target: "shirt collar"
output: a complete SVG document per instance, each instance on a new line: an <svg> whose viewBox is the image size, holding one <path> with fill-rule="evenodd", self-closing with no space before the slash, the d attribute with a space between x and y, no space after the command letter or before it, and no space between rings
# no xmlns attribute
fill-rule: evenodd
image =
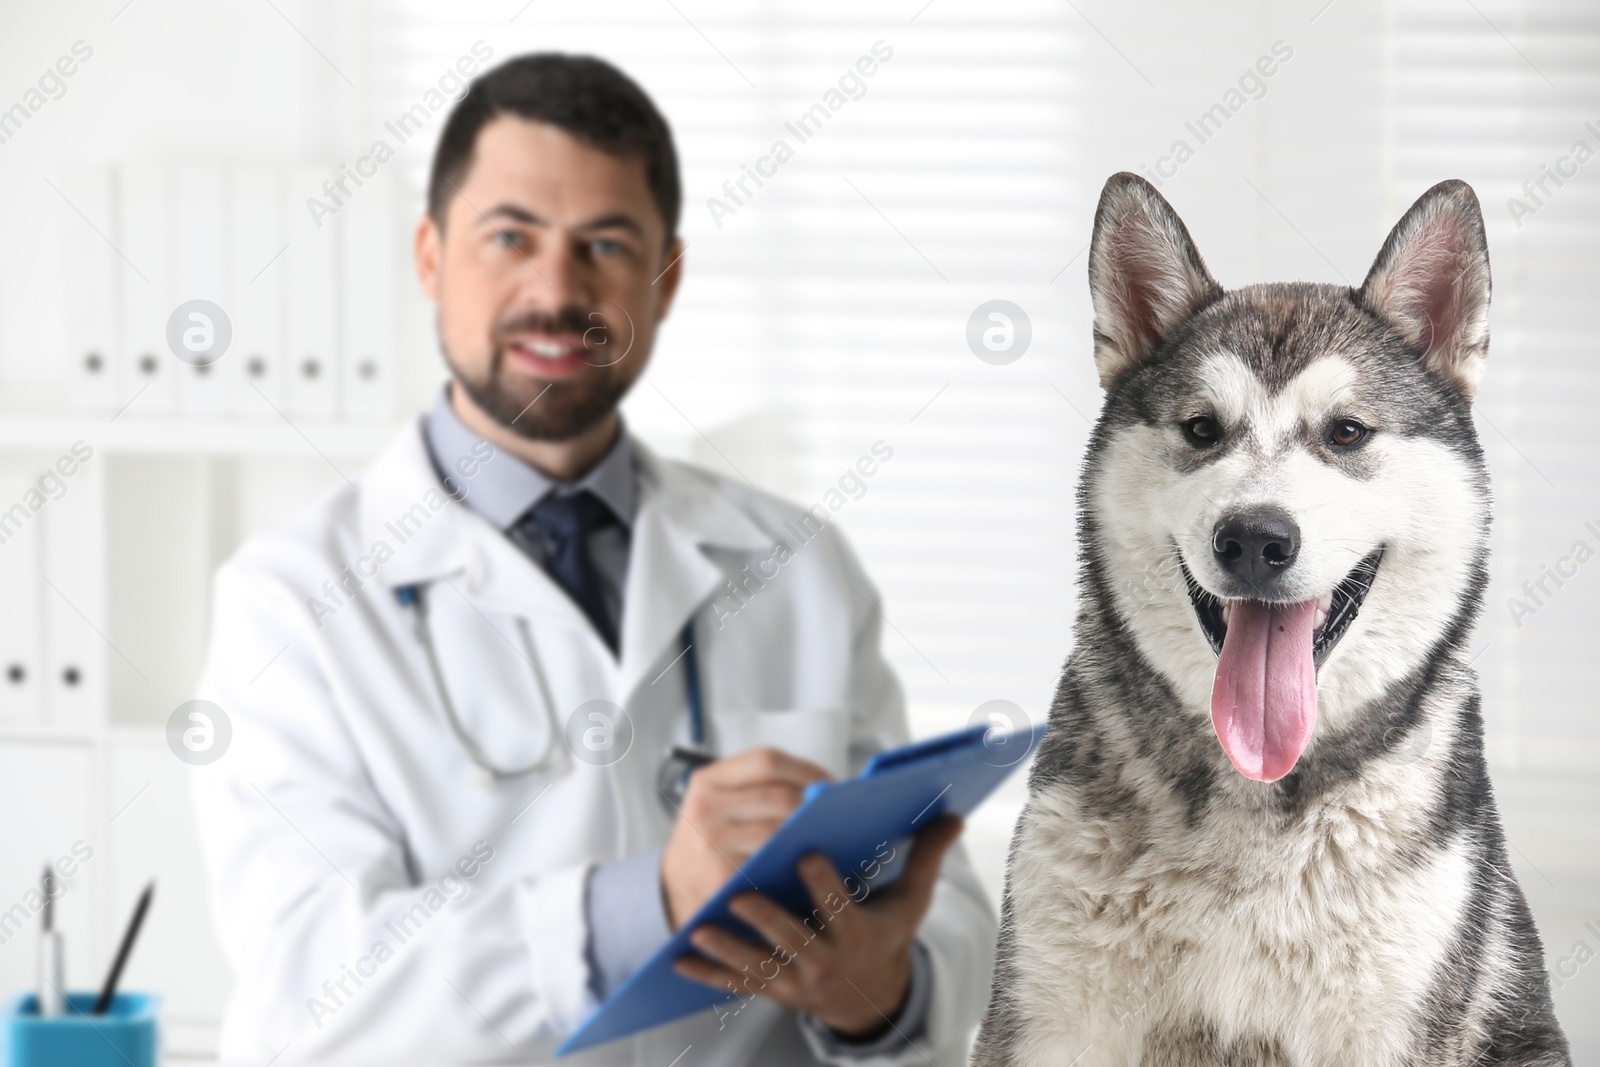
<svg viewBox="0 0 1600 1067"><path fill-rule="evenodd" d="M442 479L466 492L461 502L500 529L507 532L537 502L552 491L573 492L586 488L600 498L626 528L631 530L639 505L635 450L624 425L604 458L583 478L573 483L558 482L503 449L495 449L493 461L483 462L482 438L463 423L449 403L451 385L447 383L424 421L424 439L433 464ZM463 478L461 471L477 468L471 478Z"/></svg>

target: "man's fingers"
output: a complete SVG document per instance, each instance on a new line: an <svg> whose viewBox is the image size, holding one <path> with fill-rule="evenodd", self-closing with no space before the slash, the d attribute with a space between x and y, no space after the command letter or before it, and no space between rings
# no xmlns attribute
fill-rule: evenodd
<svg viewBox="0 0 1600 1067"><path fill-rule="evenodd" d="M797 918L768 898L756 893L745 893L735 898L730 904L730 909L735 916L750 925L773 946L771 952L780 962L793 959L797 954L795 950L809 939Z"/></svg>
<svg viewBox="0 0 1600 1067"><path fill-rule="evenodd" d="M770 946L754 944L712 925L707 924L697 928L690 934L690 941L698 951L729 968L742 972L747 966L753 974L765 963L767 974L761 977L775 977L776 953Z"/></svg>
<svg viewBox="0 0 1600 1067"><path fill-rule="evenodd" d="M730 821L748 821L758 819L785 819L800 805L803 793L801 787L789 782L765 782L754 785L731 787L715 786L715 801L724 817Z"/></svg>
<svg viewBox="0 0 1600 1067"><path fill-rule="evenodd" d="M944 857L960 835L965 824L959 816L945 815L923 827L914 838L911 854L901 875L894 887L897 896L902 896L919 916L926 908L934 890Z"/></svg>
<svg viewBox="0 0 1600 1067"><path fill-rule="evenodd" d="M816 764L771 747L750 750L712 763L696 773L696 778L706 775L706 783L723 789L778 782L786 783L802 788L818 780L831 780L830 772Z"/></svg>
<svg viewBox="0 0 1600 1067"><path fill-rule="evenodd" d="M756 995L764 996L794 1010L802 1010L803 1006L799 1004L791 986L783 982L764 978L754 971L737 971L703 958L684 956L673 963L674 970L684 977L733 994L744 1002ZM765 973L772 973L769 966Z"/></svg>
<svg viewBox="0 0 1600 1067"><path fill-rule="evenodd" d="M745 976L724 966L703 958L691 956L684 956L675 961L673 965L674 970L682 976L714 987L720 990L738 992L740 982Z"/></svg>
<svg viewBox="0 0 1600 1067"><path fill-rule="evenodd" d="M855 900L829 859L819 851L802 857L796 867L810 894L814 907L819 910L829 926L835 926L835 934L843 933L840 928L852 927L856 920L851 906Z"/></svg>
<svg viewBox="0 0 1600 1067"><path fill-rule="evenodd" d="M755 853L771 836L781 823L781 819L760 821L722 823L708 836L722 855L736 864L741 863Z"/></svg>

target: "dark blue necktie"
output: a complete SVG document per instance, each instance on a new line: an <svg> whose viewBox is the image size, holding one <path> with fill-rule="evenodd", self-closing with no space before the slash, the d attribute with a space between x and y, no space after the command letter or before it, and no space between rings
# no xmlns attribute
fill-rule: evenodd
<svg viewBox="0 0 1600 1067"><path fill-rule="evenodd" d="M535 539L542 545L546 570L590 620L611 651L616 654L618 647L616 627L607 608L603 586L589 551L590 533L617 520L609 508L593 493L587 489L565 495L550 493L534 505L511 529L512 537L526 547L528 539Z"/></svg>

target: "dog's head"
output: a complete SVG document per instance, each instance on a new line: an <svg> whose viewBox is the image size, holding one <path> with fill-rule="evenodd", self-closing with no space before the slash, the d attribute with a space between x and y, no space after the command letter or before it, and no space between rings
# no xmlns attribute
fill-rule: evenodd
<svg viewBox="0 0 1600 1067"><path fill-rule="evenodd" d="M1488 512L1487 485L1469 411L1487 353L1490 278L1482 217L1473 191L1459 180L1441 183L1424 194L1394 228L1360 289L1308 284L1259 285L1226 292L1212 278L1178 215L1147 181L1126 172L1109 179L1099 204L1089 256L1097 370L1107 395L1083 487L1089 572L1148 659L1196 712L1208 708L1217 737L1240 774L1268 782L1288 775L1314 737L1321 705L1323 731L1355 726L1363 708L1425 661L1447 635L1458 641L1480 597Z"/></svg>

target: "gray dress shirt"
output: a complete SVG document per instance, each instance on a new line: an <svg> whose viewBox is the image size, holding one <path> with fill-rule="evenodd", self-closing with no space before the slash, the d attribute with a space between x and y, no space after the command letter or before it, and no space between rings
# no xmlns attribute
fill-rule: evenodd
<svg viewBox="0 0 1600 1067"><path fill-rule="evenodd" d="M511 454L496 449L492 462L481 462L481 439L461 421L450 405L448 384L424 421L424 439L434 467L453 497L507 534L544 495L590 490L612 510L618 521L591 532L588 545L612 618L621 634L631 532L639 505L635 450L624 427L602 461L575 483L559 483ZM659 884L660 848L596 866L590 874L586 896L591 990L599 1000L610 994L672 934ZM904 1006L885 1035L871 1042L851 1042L816 1020L802 1014L801 1021L832 1055L865 1058L898 1051L922 1031L931 998L932 975L926 951L919 942L914 946L911 983ZM537 542L513 540L543 568L548 565ZM454 472L478 467L472 478L464 479ZM468 466L457 466L464 457L475 461Z"/></svg>

